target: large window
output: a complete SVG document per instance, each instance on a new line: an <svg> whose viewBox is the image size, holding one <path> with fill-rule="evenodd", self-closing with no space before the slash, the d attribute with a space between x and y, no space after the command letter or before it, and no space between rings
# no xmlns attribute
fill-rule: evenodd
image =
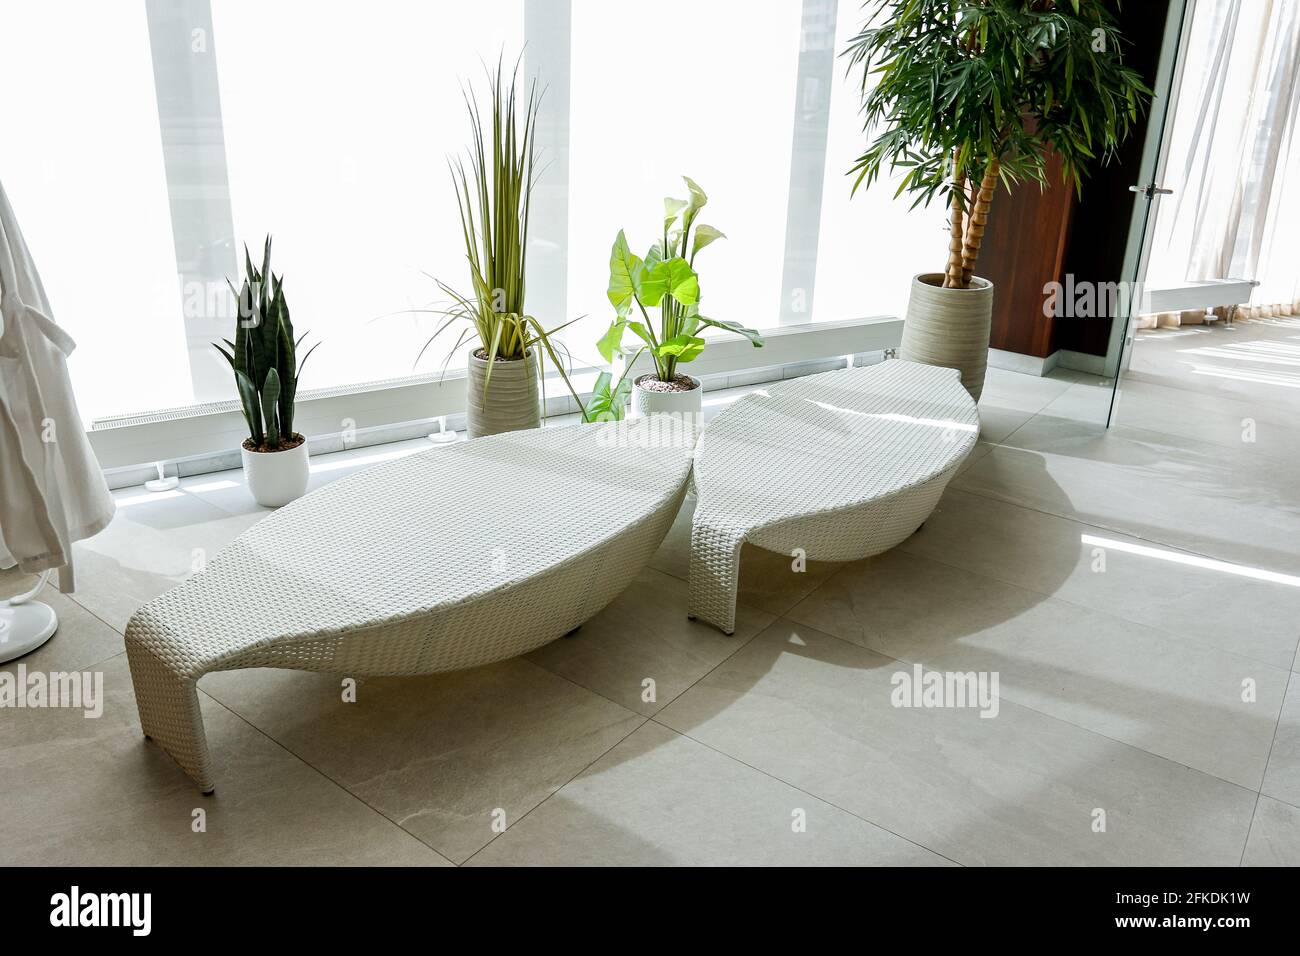
<svg viewBox="0 0 1300 956"><path fill-rule="evenodd" d="M69 363L83 415L178 405L192 401L165 177L144 4L63 0L39 3L13 1L0 7L0 89L4 90L0 175L38 267L56 318L79 344Z"/></svg>
<svg viewBox="0 0 1300 956"><path fill-rule="evenodd" d="M468 132L461 86L482 82L486 67L524 52L524 70L547 86L539 140L546 151L531 225L529 306L548 327L584 315L564 336L577 362L596 362L594 341L611 314L605 297L610 243L622 227L638 251L652 241L664 195L684 195L683 173L697 180L711 196L703 219L727 233L699 261L707 312L757 328L903 312L910 275L943 259L942 211L911 215L888 183L850 199L846 172L862 145L856 89L836 55L859 24L858 0L774 0L759 7L748 0L662 0L651 15L634 0L484 0L458 5L405 0L334 4L295 0L139 0L124 2L0 0L0 82L7 89L5 126L23 133L23 148L0 153L0 172L23 225L60 321L80 343L71 368L83 414L91 418L233 398L228 371L209 344L234 323L224 279L240 275L244 242L255 251L271 233L296 327L322 343L307 370L303 389L354 385L440 371L453 338L412 364L436 322L412 312L440 300L431 274L464 284L464 253L446 159L464 149Z"/></svg>
<svg viewBox="0 0 1300 956"><path fill-rule="evenodd" d="M235 236L255 250L265 233L274 235L274 267L283 273L296 327L321 343L306 369L303 386L349 384L410 375L417 352L436 326L432 316L407 313L443 299L429 273L467 287L464 251L446 157L460 149L469 130L461 80L482 81L485 60L503 50L518 51L523 44L523 0L479 0L465 4L429 3L425 0L330 4L302 0L250 3L217 0L212 4ZM443 336L421 361L421 369L439 370L455 338Z"/></svg>
<svg viewBox="0 0 1300 956"><path fill-rule="evenodd" d="M857 76L845 78L845 61L837 57L831 92L825 163L825 180L818 247L814 306L820 315L842 317L883 313L904 315L913 274L942 270L947 256L946 212L939 204L911 211L911 196L894 197L901 175L850 195L854 179L847 174L857 156L861 154L868 140L859 113L860 93ZM860 0L838 0L835 51L844 49L862 25Z"/></svg>
<svg viewBox="0 0 1300 956"><path fill-rule="evenodd" d="M764 17L741 16L738 3L661 0L650 17L632 3L580 0L574 4L572 28L569 304L573 313L591 315L586 338L608 323L611 314L605 291L608 282L610 245L621 227L640 256L658 236L664 196L687 197L683 174L692 177L711 198L700 219L719 228L728 236L700 255L701 307L713 317L753 326L774 325L781 286L801 12L800 2L767 3Z"/></svg>

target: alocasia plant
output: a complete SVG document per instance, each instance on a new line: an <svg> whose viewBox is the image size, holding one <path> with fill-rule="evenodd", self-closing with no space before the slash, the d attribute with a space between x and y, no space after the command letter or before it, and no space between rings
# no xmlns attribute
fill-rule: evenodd
<svg viewBox="0 0 1300 956"><path fill-rule="evenodd" d="M689 192L689 199L665 198L661 234L643 258L632 253L623 230L618 233L611 252L608 297L617 315L597 346L607 362L621 349L625 332L630 331L644 344L627 363L629 369L642 352L649 351L658 379L670 383L678 377L678 365L694 360L704 351L705 339L698 334L707 325L745 336L757 347L763 344L759 333L738 323L713 319L700 313L701 290L694 260L701 250L725 235L710 225L696 222L700 210L707 202L707 196L693 180L683 176ZM612 390L606 380L604 401L615 404L619 392L626 393L623 380ZM658 323L651 318L649 309L659 309Z"/></svg>

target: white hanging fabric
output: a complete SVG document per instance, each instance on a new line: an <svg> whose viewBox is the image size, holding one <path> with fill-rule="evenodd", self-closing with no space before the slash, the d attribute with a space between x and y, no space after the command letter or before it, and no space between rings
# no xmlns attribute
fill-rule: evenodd
<svg viewBox="0 0 1300 956"><path fill-rule="evenodd" d="M76 344L51 318L51 308L3 187L0 183L0 568L16 566L29 573L61 568L60 589L70 592L75 586L71 567L73 542L96 534L110 522L116 507L88 441L75 402L66 361Z"/></svg>
<svg viewBox="0 0 1300 956"><path fill-rule="evenodd" d="M1158 204L1147 281L1151 286L1180 285L1189 280L1244 278L1260 281L1251 300L1256 305L1300 303L1300 281L1295 264L1294 225L1300 206L1300 6L1294 0L1223 0L1197 3L1185 41L1185 67L1171 120L1172 128L1162 184L1174 190Z"/></svg>

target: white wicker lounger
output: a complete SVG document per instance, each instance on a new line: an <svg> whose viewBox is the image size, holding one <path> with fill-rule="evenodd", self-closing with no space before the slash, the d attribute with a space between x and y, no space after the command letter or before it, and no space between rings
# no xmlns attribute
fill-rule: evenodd
<svg viewBox="0 0 1300 956"><path fill-rule="evenodd" d="M627 586L659 546L679 509L688 482L697 432L674 419L549 428L487 437L393 461L338 480L268 516L216 555L205 570L146 605L128 623L126 645L143 732L162 746L206 793L215 785L196 689L200 676L212 671L269 666L359 676L416 675L473 667L522 654L576 629Z"/></svg>
<svg viewBox="0 0 1300 956"><path fill-rule="evenodd" d="M780 383L740 399L718 415L700 437L693 479L699 496L693 520L690 575L690 616L709 622L728 634L733 633L741 546L746 541L772 551L793 555L799 548L809 560L849 561L883 552L910 536L930 515L950 478L978 441L978 413L956 370L892 359L873 366L828 372Z"/></svg>

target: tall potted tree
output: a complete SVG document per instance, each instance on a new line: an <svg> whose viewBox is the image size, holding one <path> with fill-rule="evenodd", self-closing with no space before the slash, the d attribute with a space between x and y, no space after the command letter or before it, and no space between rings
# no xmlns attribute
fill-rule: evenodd
<svg viewBox="0 0 1300 956"><path fill-rule="evenodd" d="M876 135L854 166L854 191L877 180L883 170L906 170L897 193L912 192L916 206L941 196L949 210L949 254L944 272L918 274L913 280L900 356L917 361L957 368L968 391L977 401L982 391L987 362L993 295L992 284L974 273L997 184L1009 189L1031 179L1045 186L1048 157L1054 153L1060 160L1064 177L1079 190L1092 162L1109 158L1130 133L1151 92L1136 72L1124 65L1117 23L1103 0L872 0L869 19L845 52L861 81L864 128Z"/></svg>

